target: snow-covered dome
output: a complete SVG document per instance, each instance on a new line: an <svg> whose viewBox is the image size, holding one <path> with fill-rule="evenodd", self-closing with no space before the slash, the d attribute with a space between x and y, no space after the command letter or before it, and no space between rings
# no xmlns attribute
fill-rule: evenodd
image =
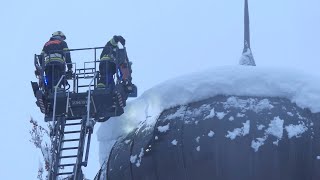
<svg viewBox="0 0 320 180"><path fill-rule="evenodd" d="M288 70L237 66L211 69L200 73L195 73L167 81L147 91L134 101L130 102L125 110L125 114L117 118L113 118L101 125L98 134L100 149L101 163L108 159L104 164L102 176L108 175L109 179L160 179L277 179L316 179L320 177L319 169L320 165L320 144L317 139L320 135L319 129L320 109L320 88L318 84L320 78Z"/></svg>

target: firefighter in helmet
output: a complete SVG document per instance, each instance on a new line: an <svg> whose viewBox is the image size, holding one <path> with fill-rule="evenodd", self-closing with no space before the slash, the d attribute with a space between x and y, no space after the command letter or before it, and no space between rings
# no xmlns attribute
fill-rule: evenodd
<svg viewBox="0 0 320 180"><path fill-rule="evenodd" d="M123 83L127 88L131 88L131 77L130 72L128 66L129 66L128 61L122 62L119 63L121 64L116 64L117 50L119 49L118 45L119 41L124 47L125 45L125 39L121 36L119 36L115 35L114 37L109 40L103 49L103 50L100 56L100 63L99 65L100 77L98 81L98 88L104 88L108 85L112 90L115 86L115 84L113 76L117 71L117 67L119 68L121 76L121 83Z"/></svg>
<svg viewBox="0 0 320 180"><path fill-rule="evenodd" d="M40 65L41 63L42 67L44 62L45 77L45 81L46 89L50 91L56 86L62 75L66 73L65 69L67 64L68 72L68 74L72 73L72 65L70 53L68 50L68 46L66 42L65 43L66 37L62 31L57 31L52 34L52 35L48 42L46 42L41 53ZM57 88L61 88L61 85ZM66 84L61 83L64 85Z"/></svg>

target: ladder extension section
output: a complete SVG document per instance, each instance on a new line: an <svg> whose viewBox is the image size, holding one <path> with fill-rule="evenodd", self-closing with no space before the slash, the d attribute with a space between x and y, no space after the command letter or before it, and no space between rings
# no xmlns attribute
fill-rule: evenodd
<svg viewBox="0 0 320 180"><path fill-rule="evenodd" d="M90 148L91 136L95 122L94 120L90 118L91 89L92 83L93 83L97 73L95 73L91 81L88 86L88 91L87 104L85 104L87 112L87 116L83 116L82 119L77 119L71 118L67 119L66 117L56 116L55 112L56 104L56 98L57 88L55 88L54 102L53 109L53 120L51 126L52 149L53 149L49 178L49 180L57 180L64 179L81 180L83 179L82 166L86 167L88 162L89 150ZM68 91L66 111L67 113L70 106L69 102L70 102L69 92ZM62 76L56 87L60 84L64 76Z"/></svg>

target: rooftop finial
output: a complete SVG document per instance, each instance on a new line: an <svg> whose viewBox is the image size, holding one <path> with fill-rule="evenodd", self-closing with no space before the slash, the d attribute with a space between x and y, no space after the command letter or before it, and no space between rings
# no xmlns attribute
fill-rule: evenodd
<svg viewBox="0 0 320 180"><path fill-rule="evenodd" d="M249 20L249 15L248 4L248 0L245 0L244 17L244 47L243 51L242 56L239 63L240 63L240 65L256 66L251 50L250 45L250 37Z"/></svg>

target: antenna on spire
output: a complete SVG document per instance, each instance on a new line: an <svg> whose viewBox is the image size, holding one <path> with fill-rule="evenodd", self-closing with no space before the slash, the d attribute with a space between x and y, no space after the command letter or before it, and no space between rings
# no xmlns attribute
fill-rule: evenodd
<svg viewBox="0 0 320 180"><path fill-rule="evenodd" d="M252 53L250 46L250 36L249 19L249 13L248 4L248 0L245 0L244 15L244 47L241 58L239 64L242 65L252 66L256 66Z"/></svg>

